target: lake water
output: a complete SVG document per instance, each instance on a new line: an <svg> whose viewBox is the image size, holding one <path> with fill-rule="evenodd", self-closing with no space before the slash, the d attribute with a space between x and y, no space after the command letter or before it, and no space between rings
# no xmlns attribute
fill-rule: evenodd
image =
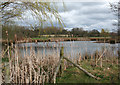
<svg viewBox="0 0 120 85"><path fill-rule="evenodd" d="M89 54L93 54L96 50L100 51L104 48L113 50L113 53L116 54L118 54L114 52L117 52L118 48L118 44L101 43L95 43L92 41L66 41L64 42L56 42L58 43L54 42L46 42L30 43L22 43L18 45L20 50L20 52L22 55L24 51L25 53L25 48L24 50L23 47L27 48L27 51L26 52L29 53L30 53L30 47L31 49L31 46L34 51L36 55L38 53L42 56L46 56L50 55L59 56L60 52L60 49L63 45L64 49L64 55L67 56L78 57L80 53L82 56L87 52Z"/></svg>

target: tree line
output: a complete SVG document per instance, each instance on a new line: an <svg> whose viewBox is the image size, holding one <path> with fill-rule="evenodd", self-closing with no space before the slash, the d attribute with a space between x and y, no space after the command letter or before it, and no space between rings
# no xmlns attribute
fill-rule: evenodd
<svg viewBox="0 0 120 85"><path fill-rule="evenodd" d="M60 35L69 35L71 37L113 37L117 36L117 33L113 32L109 32L108 30L102 29L100 30L102 31L99 31L95 29L88 31L90 30L84 30L84 28L74 28L71 30L69 30L69 31L63 28L53 27L46 27L44 28L36 27L36 29L32 29L28 27L23 26L11 25L3 25L2 28L2 37L3 39L7 39L7 38L11 40L14 40L15 39L15 35L17 35L17 39L20 40L26 38L31 38L40 37L42 35L57 35L55 36ZM5 33L8 32L8 35Z"/></svg>

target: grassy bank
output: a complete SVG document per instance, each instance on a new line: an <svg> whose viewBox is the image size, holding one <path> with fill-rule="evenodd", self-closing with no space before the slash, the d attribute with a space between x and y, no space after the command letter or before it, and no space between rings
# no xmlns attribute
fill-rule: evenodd
<svg viewBox="0 0 120 85"><path fill-rule="evenodd" d="M62 75L62 76L57 78L57 83L120 83L120 81L118 79L118 72L119 74L118 66L116 62L117 62L116 58L113 64L111 64L111 61L105 62L107 61L103 62L103 66L102 69L99 65L97 66L93 66L92 62L90 61L82 61L80 64L80 66L84 68L89 72L98 77L102 79L99 80L96 80L86 75L86 74L75 67L74 66L70 66L66 69Z"/></svg>
<svg viewBox="0 0 120 85"><path fill-rule="evenodd" d="M34 38L31 39L35 40L48 40L50 38L46 37L38 37Z"/></svg>

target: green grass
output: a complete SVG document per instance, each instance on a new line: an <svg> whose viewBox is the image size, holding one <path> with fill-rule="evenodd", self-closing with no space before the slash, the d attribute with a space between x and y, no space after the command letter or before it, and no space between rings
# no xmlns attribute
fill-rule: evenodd
<svg viewBox="0 0 120 85"><path fill-rule="evenodd" d="M112 38L110 37L88 37L91 38Z"/></svg>
<svg viewBox="0 0 120 85"><path fill-rule="evenodd" d="M91 78L85 74L81 71L80 71L76 68L75 67L71 67L69 68L65 71L64 72L62 75L62 77L57 79L57 83L97 83L98 81L92 78Z"/></svg>
<svg viewBox="0 0 120 85"><path fill-rule="evenodd" d="M3 59L2 57L2 63L5 62L9 62L9 58L8 57L4 57Z"/></svg>
<svg viewBox="0 0 120 85"><path fill-rule="evenodd" d="M47 37L39 37L41 38L37 37L35 38L31 38L34 40L38 39L43 40L47 40L49 38Z"/></svg>
<svg viewBox="0 0 120 85"><path fill-rule="evenodd" d="M85 62L81 62L81 67L82 67L88 71L89 72L93 74L93 75L98 77L102 79L98 80L97 80L90 77L83 72L77 68L72 66L73 67L68 67L64 72L61 77L58 77L57 79L57 83L116 83L120 82L118 80L118 72L119 74L118 68L116 64L113 64L113 66L109 65L112 63L109 62L102 67L104 68L98 67L100 66L94 67L91 66L89 61L83 61Z"/></svg>

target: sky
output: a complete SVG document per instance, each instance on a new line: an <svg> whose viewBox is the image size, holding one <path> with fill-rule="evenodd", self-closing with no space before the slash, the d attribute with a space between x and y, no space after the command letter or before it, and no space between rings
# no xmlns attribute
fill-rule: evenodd
<svg viewBox="0 0 120 85"><path fill-rule="evenodd" d="M115 29L115 26L113 26L113 23L117 22L117 16L116 16L112 13L108 3L104 2L74 2L70 3L72 2L68 3L67 1L66 6L68 9L68 11L64 12L61 11L60 14L62 16L63 20L64 21L66 25L66 29L70 29L76 27L80 28L81 27L82 27L87 30L98 29L96 30L101 30L102 28L110 30Z"/></svg>
<svg viewBox="0 0 120 85"><path fill-rule="evenodd" d="M64 27L65 29L70 30L73 28L81 28L81 27L85 30L89 30L96 29L100 31L103 28L108 30L111 31L114 29L117 29L117 27L112 25L117 22L117 16L115 16L111 10L108 2L65 2L66 10L65 12L63 9L63 4L58 2L57 4L58 6L59 13L62 18L63 22L65 23L66 27ZM34 19L29 17L29 20L27 21L32 21L28 23L34 23ZM53 21L54 26L56 26L55 21ZM20 23L24 25L26 24L24 23ZM27 16L30 16L28 12L28 15ZM38 23L37 21L36 23Z"/></svg>

